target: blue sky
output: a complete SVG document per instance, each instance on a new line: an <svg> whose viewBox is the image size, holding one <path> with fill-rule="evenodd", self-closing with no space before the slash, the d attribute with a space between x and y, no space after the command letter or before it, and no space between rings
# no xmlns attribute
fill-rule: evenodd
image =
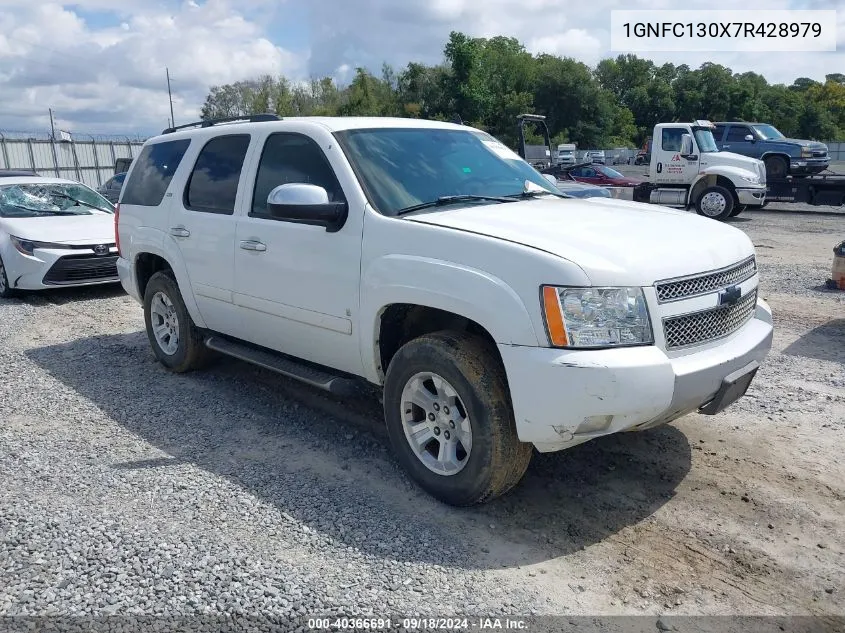
<svg viewBox="0 0 845 633"><path fill-rule="evenodd" d="M0 0L0 130L43 131L49 127L48 108L52 106L59 126L72 131L94 133L149 133L161 130L170 118L164 67L171 69L177 123L195 119L210 86L268 74L302 80L315 76L332 76L344 83L358 65L378 70L384 61L399 69L410 61L436 63L442 59L442 49L450 31L457 30L477 36L507 35L519 38L531 52L572 56L591 65L612 54L609 35L611 9L667 9L667 17L678 4L673 0L593 0L588 4L563 0L277 0L78 0L68 3L57 0ZM837 16L838 51L834 53L680 53L640 54L659 62L687 63L695 68L708 60L724 64L738 72L751 70L762 73L772 82L790 82L800 75L822 80L826 73L845 72L845 4ZM842 0L746 0L742 9L831 9L843 4ZM682 9L737 8L733 0L686 2Z"/></svg>

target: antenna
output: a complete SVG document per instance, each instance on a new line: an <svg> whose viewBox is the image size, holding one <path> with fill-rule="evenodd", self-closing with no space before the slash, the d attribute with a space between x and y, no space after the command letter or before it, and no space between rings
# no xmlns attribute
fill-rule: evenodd
<svg viewBox="0 0 845 633"><path fill-rule="evenodd" d="M171 126L175 125L175 121L173 113L173 108L171 86L169 74L169 68L166 67L166 71L168 92L170 107L170 111L171 115L170 120L170 124Z"/></svg>

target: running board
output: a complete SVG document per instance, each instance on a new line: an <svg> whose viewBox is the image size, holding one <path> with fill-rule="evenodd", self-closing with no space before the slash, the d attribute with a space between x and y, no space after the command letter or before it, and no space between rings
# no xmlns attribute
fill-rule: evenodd
<svg viewBox="0 0 845 633"><path fill-rule="evenodd" d="M296 361L288 357L269 351L260 350L250 346L217 336L211 336L205 340L206 346L210 349L223 354L264 368L337 395L349 395L355 392L357 384L355 380L339 376L328 372Z"/></svg>

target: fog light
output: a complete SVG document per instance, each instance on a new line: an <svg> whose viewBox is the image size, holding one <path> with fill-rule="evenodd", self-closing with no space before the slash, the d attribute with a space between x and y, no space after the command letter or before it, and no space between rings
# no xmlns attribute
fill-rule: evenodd
<svg viewBox="0 0 845 633"><path fill-rule="evenodd" d="M600 416L593 416L585 418L576 430L576 434L588 433L592 433L604 430L608 428L613 418L613 415L602 415Z"/></svg>

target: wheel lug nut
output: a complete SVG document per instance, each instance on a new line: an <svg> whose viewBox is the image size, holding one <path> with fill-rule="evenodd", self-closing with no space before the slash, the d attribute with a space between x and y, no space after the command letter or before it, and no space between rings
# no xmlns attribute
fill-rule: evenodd
<svg viewBox="0 0 845 633"><path fill-rule="evenodd" d="M438 412L440 410L440 406L438 403L434 403L433 408L435 412Z"/></svg>
<svg viewBox="0 0 845 633"><path fill-rule="evenodd" d="M454 420L450 420L449 423L450 427L453 429L457 428L456 427Z"/></svg>
<svg viewBox="0 0 845 633"><path fill-rule="evenodd" d="M443 411L444 414L448 415L449 413L449 408L446 406L444 406Z"/></svg>
<svg viewBox="0 0 845 633"><path fill-rule="evenodd" d="M450 433L448 430L444 432L444 437L447 441L448 440L450 439Z"/></svg>
<svg viewBox="0 0 845 633"><path fill-rule="evenodd" d="M434 413L429 413L428 416L428 418L430 421L434 421L435 419L435 417Z"/></svg>
<svg viewBox="0 0 845 633"><path fill-rule="evenodd" d="M440 429L439 427L435 427L433 431L436 437L440 435ZM448 440L448 435L447 438Z"/></svg>

